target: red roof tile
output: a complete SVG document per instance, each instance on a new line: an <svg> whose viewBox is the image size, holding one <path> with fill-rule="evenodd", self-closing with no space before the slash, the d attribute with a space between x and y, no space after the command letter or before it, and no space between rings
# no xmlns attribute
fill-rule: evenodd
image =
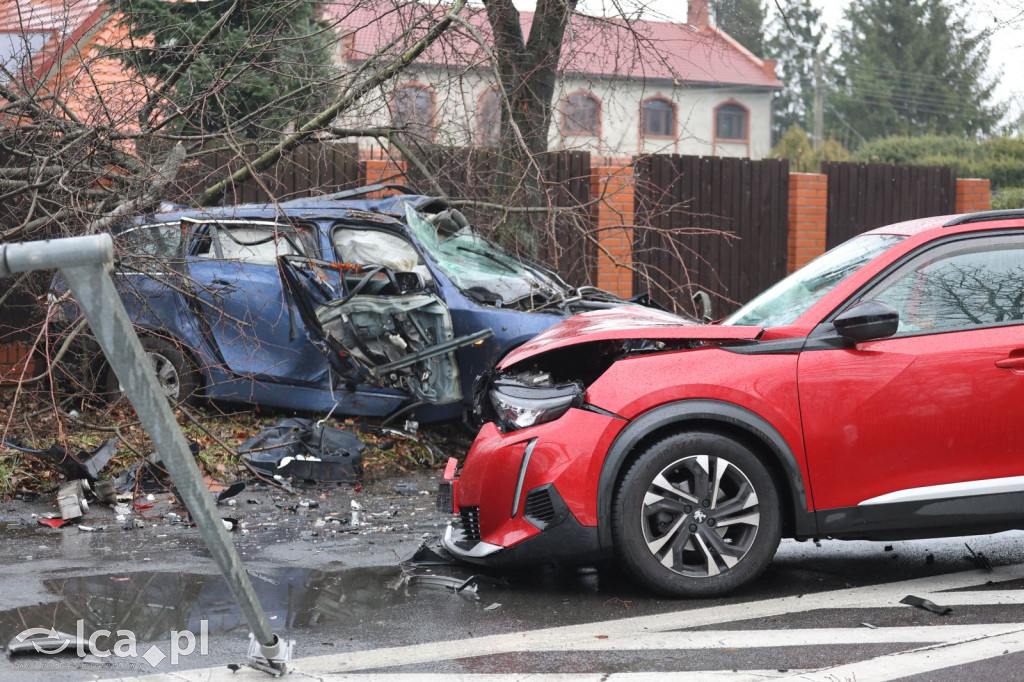
<svg viewBox="0 0 1024 682"><path fill-rule="evenodd" d="M568 73L673 81L682 85L695 84L734 85L780 89L783 85L774 75L772 67L750 53L723 32L713 27L703 30L687 24L614 18L593 18L575 14L571 21L561 59L561 68ZM348 50L348 59L361 60L379 51L410 26L422 34L431 19L437 18L448 8L444 5L429 5L418 3L396 3L392 0L375 0L371 3L338 0L325 2L325 17L342 30L354 31L355 37ZM421 56L419 63L463 68L467 66L488 67L485 53L464 26L455 25L444 38L433 45ZM462 12L468 23L486 40L490 40L491 30L483 8L466 8ZM519 12L523 35L528 37L533 18L533 12ZM386 50L387 54L398 54L400 45Z"/></svg>

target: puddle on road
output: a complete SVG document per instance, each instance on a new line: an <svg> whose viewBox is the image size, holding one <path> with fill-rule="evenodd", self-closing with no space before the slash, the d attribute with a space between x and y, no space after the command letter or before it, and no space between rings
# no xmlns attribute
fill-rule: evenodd
<svg viewBox="0 0 1024 682"><path fill-rule="evenodd" d="M204 619L210 635L235 632L248 633L248 625L221 576L163 572L132 573L53 578L44 582L46 589L59 597L59 601L0 612L0 642L6 642L23 630L34 627L52 628L75 635L80 620L85 637L98 630L131 629L139 642L164 640L171 630L199 633ZM401 566L350 569L333 572L304 569L287 569L270 574L250 573L253 586L274 628L303 628L335 622L357 621L384 608L423 599L430 591L451 600L452 591L406 585Z"/></svg>

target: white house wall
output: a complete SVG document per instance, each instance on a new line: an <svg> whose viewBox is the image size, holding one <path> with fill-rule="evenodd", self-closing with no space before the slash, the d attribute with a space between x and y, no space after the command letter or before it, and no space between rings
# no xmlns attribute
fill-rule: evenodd
<svg viewBox="0 0 1024 682"><path fill-rule="evenodd" d="M627 157L644 153L677 153L690 155L747 156L758 160L770 153L772 92L741 87L674 86L669 83L650 83L634 80L566 75L558 83L557 98L582 90L595 95L601 102L601 130L599 136L563 136L559 125L561 114L557 101L550 137L551 149L578 149L604 156ZM410 84L427 85L435 92L436 112L435 142L446 145L467 146L477 143L479 134L476 116L480 96L495 83L492 75L479 70L468 70L459 74L448 74L442 68L422 67L406 70L401 80L387 84L363 100L360 106L338 120L340 127L388 126L391 122L391 107L395 88ZM676 137L640 139L640 106L642 101L655 96L667 98L676 105ZM748 110L749 140L742 143L717 143L713 139L715 108L729 102L738 103ZM362 139L359 145L364 149L379 147L373 140Z"/></svg>

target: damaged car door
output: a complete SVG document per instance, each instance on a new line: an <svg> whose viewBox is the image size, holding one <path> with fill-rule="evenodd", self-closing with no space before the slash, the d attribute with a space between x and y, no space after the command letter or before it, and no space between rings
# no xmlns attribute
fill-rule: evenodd
<svg viewBox="0 0 1024 682"><path fill-rule="evenodd" d="M308 259L285 257L281 259L286 282L311 333L318 335L334 368L356 370L364 382L377 386L402 389L419 401L432 404L446 404L462 400L462 389L454 350L486 339L493 331L485 329L456 338L449 309L435 291L432 275L416 248L403 237L387 229L360 221L341 221L331 229L331 240L338 263L320 265ZM330 287L323 271L329 269L339 273L340 287Z"/></svg>
<svg viewBox="0 0 1024 682"><path fill-rule="evenodd" d="M217 364L225 366L230 374L263 381L315 386L322 382L327 370L316 348L311 345L285 297L277 262L279 255L316 255L315 233L312 228L271 221L245 220L197 220L185 218L183 223L194 236L187 263L189 280L199 321L210 340L210 345L219 356Z"/></svg>

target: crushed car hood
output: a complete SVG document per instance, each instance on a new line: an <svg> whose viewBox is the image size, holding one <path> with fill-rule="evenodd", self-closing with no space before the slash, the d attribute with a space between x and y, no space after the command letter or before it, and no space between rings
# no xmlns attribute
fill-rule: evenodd
<svg viewBox="0 0 1024 682"><path fill-rule="evenodd" d="M499 369L505 369L532 357L559 348L598 341L622 340L683 341L687 340L706 341L755 340L763 331L762 327L705 325L661 311L637 306L623 306L616 308L585 313L574 316L552 327L508 354L499 365Z"/></svg>

